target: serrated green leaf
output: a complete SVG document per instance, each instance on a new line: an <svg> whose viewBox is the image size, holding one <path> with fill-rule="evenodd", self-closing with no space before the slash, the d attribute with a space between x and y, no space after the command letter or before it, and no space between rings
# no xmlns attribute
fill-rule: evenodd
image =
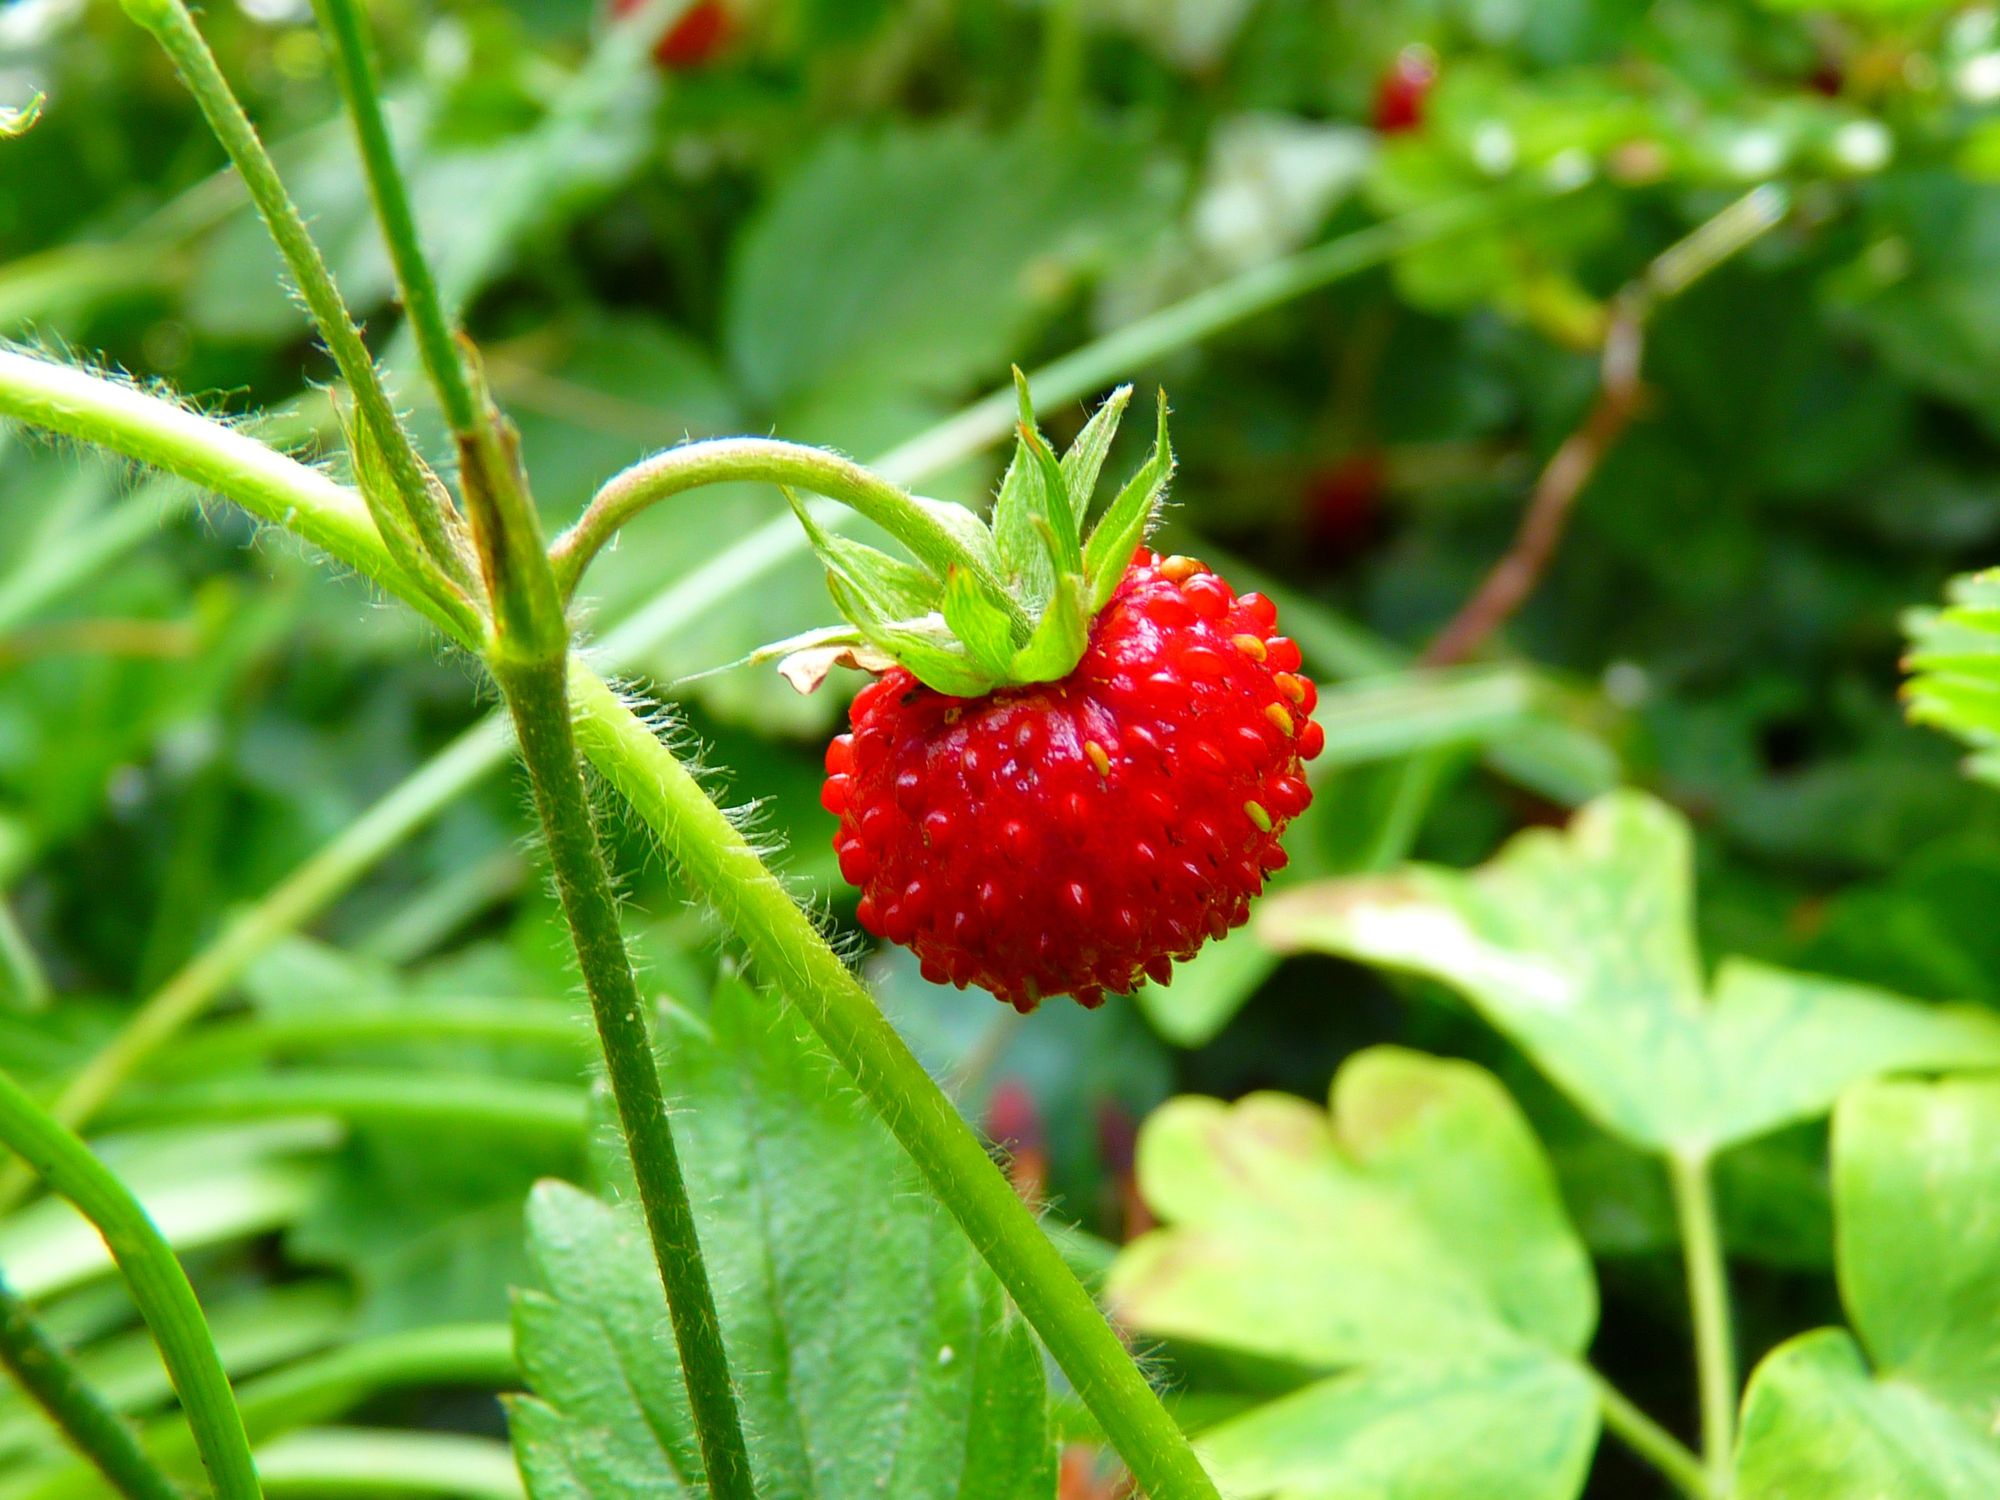
<svg viewBox="0 0 2000 1500"><path fill-rule="evenodd" d="M733 983L718 991L705 1030L684 1016L666 1026L663 1074L749 1439L758 1493L840 1500L1029 1500L1054 1494L1055 1456L1038 1345L954 1223L936 1204L893 1139L786 1008ZM537 1284L516 1299L516 1347L533 1394L511 1403L512 1439L534 1498L698 1495L696 1447L648 1241L634 1209L553 1182L538 1189L528 1211Z"/></svg>
<svg viewBox="0 0 2000 1500"><path fill-rule="evenodd" d="M1691 835L1682 815L1640 793L1617 793L1587 805L1564 834L1540 829L1516 837L1493 862L1471 874L1415 865L1393 876L1307 885L1264 903L1257 930L1279 947L1324 951L1426 976L1457 988L1600 1125L1651 1150L1710 1150L1825 1112L1848 1084L1897 1068L1990 1064L2000 1060L2000 1021L1984 1010L1922 1004L1857 985L1730 960L1706 986L1693 936Z"/></svg>
<svg viewBox="0 0 2000 1500"><path fill-rule="evenodd" d="M1008 619L1004 609L968 571L954 568L948 573L942 603L943 618L975 663L993 679L1002 679L1008 673L1015 650Z"/></svg>
<svg viewBox="0 0 2000 1500"><path fill-rule="evenodd" d="M1506 1092L1478 1066L1383 1046L1356 1055L1334 1078L1331 1113L1289 1096L1257 1093L1231 1106L1200 1097L1173 1100L1146 1123L1137 1156L1140 1188L1164 1225L1121 1252L1109 1289L1128 1320L1141 1330L1323 1367L1543 1348L1571 1356L1586 1346L1597 1314L1589 1260L1567 1222L1542 1149Z"/></svg>
<svg viewBox="0 0 2000 1500"><path fill-rule="evenodd" d="M1061 460L1061 467L1079 535L1087 518L1092 498L1133 389L1130 385L1120 385L1096 409Z"/></svg>
<svg viewBox="0 0 2000 1500"><path fill-rule="evenodd" d="M1906 663L1911 674L1905 690L1910 720L1950 732L1975 751L1966 768L1979 778L2000 784L2000 573L1996 569L1952 579L1944 609L1913 611L1904 620L1911 647Z"/></svg>
<svg viewBox="0 0 2000 1500"><path fill-rule="evenodd" d="M1056 680L1068 674L1075 666L1087 645L1090 619L1084 608L1080 580L1073 576L1059 583L1029 641L1016 652L1007 675L1011 680L1024 683Z"/></svg>
<svg viewBox="0 0 2000 1500"><path fill-rule="evenodd" d="M1087 587L1086 610L1093 617L1109 600L1153 522L1174 466L1168 430L1165 392L1160 392L1156 441L1151 455L1119 493L1091 533L1084 550L1082 565Z"/></svg>
<svg viewBox="0 0 2000 1500"><path fill-rule="evenodd" d="M1868 1084L1847 1094L1834 1117L1833 1173L1839 1287L1854 1333L1830 1328L1802 1335L1774 1350L1753 1373L1745 1403L1735 1489L1746 1500L1876 1500L1981 1500L2000 1491L2000 1349L1992 1332L2000 1320L2000 1226L1991 1209L2000 1191L2000 1081L1982 1078Z"/></svg>
<svg viewBox="0 0 2000 1500"><path fill-rule="evenodd" d="M1385 1365L1325 1379L1203 1432L1198 1447L1222 1490L1237 1500L1375 1500L1388 1495L1434 1500L1568 1500L1581 1490L1598 1436L1598 1399L1587 1375L1572 1362L1531 1354Z"/></svg>

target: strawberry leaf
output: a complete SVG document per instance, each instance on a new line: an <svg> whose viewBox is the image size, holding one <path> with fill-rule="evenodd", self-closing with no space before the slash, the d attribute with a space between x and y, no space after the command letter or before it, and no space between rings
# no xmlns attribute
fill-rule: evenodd
<svg viewBox="0 0 2000 1500"><path fill-rule="evenodd" d="M1144 539L1155 518L1174 466L1168 431L1166 399L1163 391L1159 400L1156 440L1153 452L1112 503L1091 534L1083 555L1083 570L1087 586L1086 613L1093 616L1109 602L1135 550Z"/></svg>

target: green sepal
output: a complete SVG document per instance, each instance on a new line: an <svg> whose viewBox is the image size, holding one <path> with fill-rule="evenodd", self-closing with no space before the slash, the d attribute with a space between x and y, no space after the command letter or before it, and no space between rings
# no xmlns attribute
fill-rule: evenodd
<svg viewBox="0 0 2000 1500"><path fill-rule="evenodd" d="M806 533L811 547L831 575L839 578L856 596L871 601L879 618L917 617L938 610L943 591L938 578L925 569L823 528L789 487L782 490Z"/></svg>
<svg viewBox="0 0 2000 1500"><path fill-rule="evenodd" d="M1006 677L1013 682L1024 683L1058 680L1074 669L1088 643L1090 615L1084 607L1083 580L1079 574L1064 574L1032 637L1015 655Z"/></svg>
<svg viewBox="0 0 2000 1500"><path fill-rule="evenodd" d="M1116 388L1089 419L1061 460L1061 468L1078 530L1080 535L1106 459L1133 391L1129 384Z"/></svg>
<svg viewBox="0 0 2000 1500"><path fill-rule="evenodd" d="M1085 609L1092 617L1109 602L1134 553L1152 526L1174 466L1168 430L1165 392L1160 393L1156 442L1152 453L1108 508L1085 545L1082 567L1086 583Z"/></svg>
<svg viewBox="0 0 2000 1500"><path fill-rule="evenodd" d="M1008 676L1016 649L1006 609L966 569L954 568L947 573L942 605L943 618L976 664L991 677L1000 681Z"/></svg>
<svg viewBox="0 0 2000 1500"><path fill-rule="evenodd" d="M994 679L981 671L939 613L909 619L889 620L874 612L865 598L854 593L830 571L827 581L837 608L854 623L868 643L894 659L930 687L955 696L978 697L993 689Z"/></svg>
<svg viewBox="0 0 2000 1500"><path fill-rule="evenodd" d="M1022 434L1035 431L1035 415L1024 377L1017 367L1014 372L1019 410L1016 446L998 491L992 515L992 535L1002 577L1018 596L1037 606L1049 596L1054 581L1047 564L1047 554L1035 530L1032 518L1041 507L1039 469Z"/></svg>
<svg viewBox="0 0 2000 1500"><path fill-rule="evenodd" d="M1040 433L1030 425L1022 427L1022 441L1029 453L1039 479L1035 492L1039 507L1029 519L1043 547L1054 578L1061 579L1081 573L1083 564L1079 525L1073 514L1066 481L1060 463Z"/></svg>

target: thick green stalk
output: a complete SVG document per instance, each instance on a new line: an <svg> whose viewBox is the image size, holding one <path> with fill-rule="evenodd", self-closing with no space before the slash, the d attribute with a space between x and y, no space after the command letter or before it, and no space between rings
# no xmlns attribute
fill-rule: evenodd
<svg viewBox="0 0 2000 1500"><path fill-rule="evenodd" d="M1737 1388L1736 1357L1725 1259L1715 1204L1709 1158L1705 1153L1679 1152L1668 1155L1667 1166L1684 1249L1695 1348L1702 1427L1702 1455L1712 1495L1725 1496L1731 1487Z"/></svg>
<svg viewBox="0 0 2000 1500"><path fill-rule="evenodd" d="M0 1141L24 1158L53 1191L70 1200L100 1233L131 1290L135 1303L158 1343L213 1490L220 1500L258 1500L261 1492L241 1416L201 1308L181 1266L137 1199L83 1142L57 1122L9 1078L0 1073Z"/></svg>
<svg viewBox="0 0 2000 1500"><path fill-rule="evenodd" d="M436 283L422 250L405 183L397 164L382 109L380 91L358 0L315 0L315 10L332 44L341 88L357 138L375 209L419 354L453 434L472 433L479 416L474 395L442 308Z"/></svg>
<svg viewBox="0 0 2000 1500"><path fill-rule="evenodd" d="M611 1088L672 1318L710 1492L724 1500L752 1500L755 1491L718 1319L660 1083L647 1015L627 954L616 899L602 855L570 720L567 661L513 663L502 657L493 663L515 725L557 885L600 1036Z"/></svg>
<svg viewBox="0 0 2000 1500"><path fill-rule="evenodd" d="M1181 1433L1102 1314L952 1104L794 899L679 761L599 678L579 671L571 680L578 739L594 763L656 832L691 884L741 939L761 968L799 1009L913 1159L931 1188L997 1275L1152 1500L1214 1500L1216 1490Z"/></svg>
<svg viewBox="0 0 2000 1500"><path fill-rule="evenodd" d="M1589 1372L1597 1389L1603 1424L1635 1454L1653 1467L1690 1500L1710 1500L1711 1492L1707 1473L1700 1459L1594 1370Z"/></svg>
<svg viewBox="0 0 2000 1500"><path fill-rule="evenodd" d="M182 0L124 0L127 12L159 41L237 169L356 402L358 419L386 463L397 505L371 501L375 520L393 547L398 537L413 530L426 556L449 583L436 585L440 592L470 584L470 571L453 529L453 516L435 495L409 437L394 412L379 373L317 247L249 119L221 71Z"/></svg>
<svg viewBox="0 0 2000 1500"><path fill-rule="evenodd" d="M181 1500L176 1489L144 1453L132 1428L89 1387L69 1356L36 1321L27 1306L0 1281L0 1362L114 1490L131 1500Z"/></svg>

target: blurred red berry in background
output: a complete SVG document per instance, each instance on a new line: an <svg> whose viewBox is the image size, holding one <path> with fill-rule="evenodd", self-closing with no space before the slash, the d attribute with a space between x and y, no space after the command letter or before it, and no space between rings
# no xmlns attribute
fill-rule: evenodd
<svg viewBox="0 0 2000 1500"><path fill-rule="evenodd" d="M1382 134L1394 134L1416 130L1423 125L1427 100L1438 78L1438 59L1430 48L1419 44L1405 47L1378 81L1373 108L1373 125Z"/></svg>
<svg viewBox="0 0 2000 1500"><path fill-rule="evenodd" d="M696 0L662 36L655 46L653 56L662 69L679 71L699 68L714 60L735 35L735 21L725 0ZM613 14L622 16L639 9L647 0L613 0Z"/></svg>
<svg viewBox="0 0 2000 1500"><path fill-rule="evenodd" d="M1366 551L1379 537L1385 493L1386 465L1381 450L1367 447L1309 473L1303 483L1302 508L1306 538L1313 560L1322 565L1339 565Z"/></svg>

